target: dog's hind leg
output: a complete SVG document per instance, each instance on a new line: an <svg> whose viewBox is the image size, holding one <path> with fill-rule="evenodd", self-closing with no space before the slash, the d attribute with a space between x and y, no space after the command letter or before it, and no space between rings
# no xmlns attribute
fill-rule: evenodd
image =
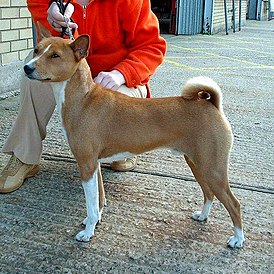
<svg viewBox="0 0 274 274"><path fill-rule="evenodd" d="M234 227L234 236L231 237L227 243L229 247L242 247L244 240L244 235L242 225L240 206L239 202L231 191L229 184L228 178L227 165L227 161L222 162L220 156L219 161L211 161L208 159L203 159L203 161L198 161L203 164L198 165L186 157L185 157L187 162L190 166L193 172L195 177L199 183L203 190L206 202L203 209L198 217L203 218L209 211L214 194L220 202L224 205L228 212L232 220Z"/></svg>
<svg viewBox="0 0 274 274"><path fill-rule="evenodd" d="M204 198L204 203L203 207L201 211L195 211L192 215L192 219L202 222L207 220L213 202L214 196L213 192L210 189L205 183L202 179L200 175L192 161L185 155L184 156L186 161L192 171L194 176L199 184L203 192Z"/></svg>
<svg viewBox="0 0 274 274"><path fill-rule="evenodd" d="M233 248L235 247L239 248L243 246L244 238L244 237L241 214L240 205L239 201L237 199L232 192L229 185L228 178L227 176L218 181L216 179L215 183L213 180L209 184L213 192L220 202L224 205L228 212L232 220L234 227L233 226L234 232L234 236L230 237L230 238L227 243L228 246ZM220 185L217 188L216 185Z"/></svg>

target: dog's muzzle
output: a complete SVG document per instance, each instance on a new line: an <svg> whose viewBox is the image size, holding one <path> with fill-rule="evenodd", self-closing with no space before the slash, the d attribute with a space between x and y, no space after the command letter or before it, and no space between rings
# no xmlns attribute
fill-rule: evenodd
<svg viewBox="0 0 274 274"><path fill-rule="evenodd" d="M32 66L27 64L23 68L25 73L28 78L32 80L45 81L49 81L52 79L50 78L42 78L38 75L36 70L35 67Z"/></svg>

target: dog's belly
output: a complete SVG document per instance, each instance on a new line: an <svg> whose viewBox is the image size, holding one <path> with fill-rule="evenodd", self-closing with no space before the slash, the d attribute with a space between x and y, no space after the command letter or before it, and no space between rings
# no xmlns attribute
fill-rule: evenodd
<svg viewBox="0 0 274 274"><path fill-rule="evenodd" d="M131 158L137 155L128 152L125 152L121 153L115 154L109 157L105 158L98 159L98 162L101 163L110 163L114 161L118 161L123 160L127 158Z"/></svg>
<svg viewBox="0 0 274 274"><path fill-rule="evenodd" d="M129 152L123 152L121 153L115 154L109 157L103 158L98 159L98 162L101 163L112 163L114 161L118 161L123 160L127 158L132 158L136 156L137 155ZM179 150L175 149L171 149L171 153L175 156L181 156L182 154Z"/></svg>

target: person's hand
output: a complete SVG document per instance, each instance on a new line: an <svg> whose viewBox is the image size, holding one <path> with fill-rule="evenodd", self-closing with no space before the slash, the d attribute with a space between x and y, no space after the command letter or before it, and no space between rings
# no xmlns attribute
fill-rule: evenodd
<svg viewBox="0 0 274 274"><path fill-rule="evenodd" d="M56 2L53 2L50 6L48 10L48 15L47 19L49 23L55 31L60 32L62 32L62 27L67 27L67 26L64 20L64 17L65 16L68 20L70 19L74 11L74 7L72 4L68 4L67 9L66 7L65 13L64 16L62 15ZM74 29L78 28L77 24L75 23L70 22L68 23L70 28Z"/></svg>
<svg viewBox="0 0 274 274"><path fill-rule="evenodd" d="M116 91L122 85L126 82L124 77L122 73L121 73L117 70L113 70L109 72L100 72L94 80L95 82L101 84L104 88L111 89Z"/></svg>

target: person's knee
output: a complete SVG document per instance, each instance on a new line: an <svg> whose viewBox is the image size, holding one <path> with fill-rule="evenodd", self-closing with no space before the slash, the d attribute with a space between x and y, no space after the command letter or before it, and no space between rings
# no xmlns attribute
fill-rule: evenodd
<svg viewBox="0 0 274 274"><path fill-rule="evenodd" d="M20 89L20 102L28 98L34 103L34 102L43 100L46 103L54 104L55 106L55 101L52 89L49 83L44 83L39 81L33 80L31 80L24 75L22 75Z"/></svg>
<svg viewBox="0 0 274 274"><path fill-rule="evenodd" d="M147 90L146 86L138 86L135 88L130 88L125 85L123 85L119 87L118 92L122 93L131 97L140 98L146 98L147 96Z"/></svg>

